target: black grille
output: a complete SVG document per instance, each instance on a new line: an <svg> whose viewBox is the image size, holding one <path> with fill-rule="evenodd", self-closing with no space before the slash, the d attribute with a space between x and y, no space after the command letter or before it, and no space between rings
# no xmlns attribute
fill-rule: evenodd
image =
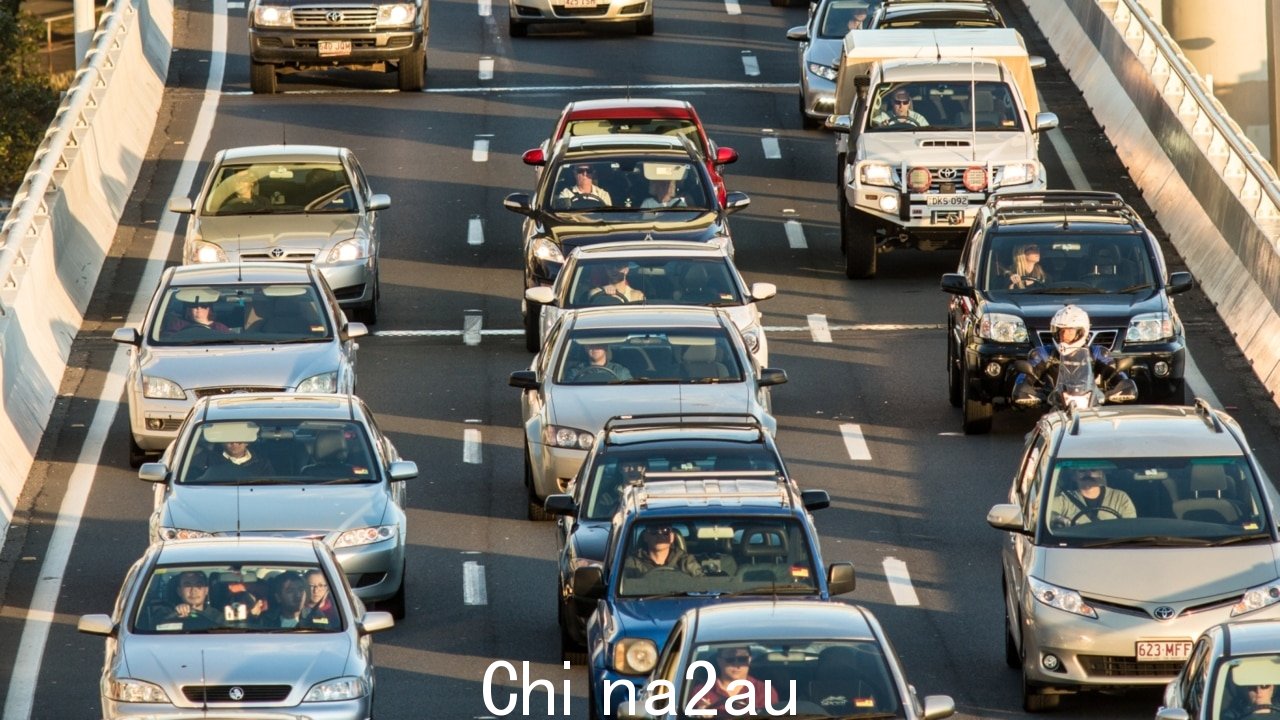
<svg viewBox="0 0 1280 720"><path fill-rule="evenodd" d="M353 49L370 48L378 47L376 38L349 38ZM296 39L294 45L298 48L304 48L317 49L319 40L315 39ZM306 262L310 260L296 260L291 257L282 259L288 261ZM314 257L314 252L311 256Z"/></svg>
<svg viewBox="0 0 1280 720"><path fill-rule="evenodd" d="M202 397L222 395L237 393L266 392L284 392L285 388L273 387L212 387L210 388L199 388L194 390L197 397Z"/></svg>
<svg viewBox="0 0 1280 720"><path fill-rule="evenodd" d="M386 577L386 573L364 573L360 574L347 574L348 583L354 588L361 588L375 585L384 581Z"/></svg>
<svg viewBox="0 0 1280 720"><path fill-rule="evenodd" d="M334 294L337 300L353 300L362 297L365 291L365 284L359 284L342 288L334 289Z"/></svg>
<svg viewBox="0 0 1280 720"><path fill-rule="evenodd" d="M313 262L316 255L316 251L307 251L287 252L278 256L273 255L270 251L266 252L255 252L241 252L240 259L247 261L278 261L283 262L306 263ZM305 46L305 42L299 44Z"/></svg>
<svg viewBox="0 0 1280 720"><path fill-rule="evenodd" d="M188 701L202 703L274 703L286 701L293 687L286 685L214 685L212 686L185 686L181 689ZM232 700L233 688L244 695L238 699Z"/></svg>
<svg viewBox="0 0 1280 720"><path fill-rule="evenodd" d="M1178 661L1139 662L1134 657L1120 656L1102 656L1080 655L1079 660L1087 675L1114 678L1165 678L1172 679L1185 663Z"/></svg>
<svg viewBox="0 0 1280 720"><path fill-rule="evenodd" d="M371 28L376 24L378 9L371 7L311 7L307 8L294 8L293 13L294 26L299 29L320 28Z"/></svg>
<svg viewBox="0 0 1280 720"><path fill-rule="evenodd" d="M1108 350L1115 350L1117 341L1119 337L1119 330L1115 329L1092 330L1089 344L1105 347ZM1052 346L1054 343L1053 335L1051 330L1038 330L1037 335L1041 345Z"/></svg>
<svg viewBox="0 0 1280 720"><path fill-rule="evenodd" d="M593 8L580 8L556 7L555 10L557 15L564 17L573 17L602 16L607 14L610 6L606 3Z"/></svg>

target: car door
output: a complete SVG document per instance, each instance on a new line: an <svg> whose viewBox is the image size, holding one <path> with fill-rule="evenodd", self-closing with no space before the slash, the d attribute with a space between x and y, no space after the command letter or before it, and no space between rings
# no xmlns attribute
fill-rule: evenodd
<svg viewBox="0 0 1280 720"><path fill-rule="evenodd" d="M363 169L354 155L347 153L343 159L349 176L353 183L353 190L361 210L359 223L363 225L369 239L369 253L376 261L380 248L380 223L378 211L369 209L372 193Z"/></svg>
<svg viewBox="0 0 1280 720"><path fill-rule="evenodd" d="M1020 598L1028 591L1026 577L1034 548L1034 535L1038 520L1044 472L1047 465L1047 438L1038 427L1028 441L1022 462L1010 491L1009 502L1021 506L1023 514L1025 533L1006 532L1002 553L1002 562L1006 588L1005 600L1012 636L1021 648Z"/></svg>
<svg viewBox="0 0 1280 720"><path fill-rule="evenodd" d="M966 342L972 331L972 324L977 304L975 299L958 294L949 296L949 322L952 339L958 358L962 358ZM961 255L957 271L965 276L971 286L976 288L978 271L985 244L985 233L981 213L978 220L974 223Z"/></svg>
<svg viewBox="0 0 1280 720"><path fill-rule="evenodd" d="M356 363L359 344L355 339L345 336L346 314L340 307L336 298L323 274L313 269L312 273L313 280L322 294L329 318L333 322L339 348L340 363L338 383L338 391L344 393L354 393L356 384Z"/></svg>
<svg viewBox="0 0 1280 720"><path fill-rule="evenodd" d="M540 353L536 355L530 367L535 372L538 383L537 388L524 390L521 395L522 416L525 422L528 441L535 444L541 436L542 428L551 423L551 419L548 415L549 390L552 364L552 360L562 352L559 346L567 335L564 331L563 319L551 329Z"/></svg>

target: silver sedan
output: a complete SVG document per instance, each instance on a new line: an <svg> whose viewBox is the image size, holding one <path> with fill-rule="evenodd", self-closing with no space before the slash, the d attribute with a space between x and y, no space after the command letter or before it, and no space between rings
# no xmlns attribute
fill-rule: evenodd
<svg viewBox="0 0 1280 720"><path fill-rule="evenodd" d="M835 98L837 74L843 53L843 39L850 30L860 28L859 19L866 17L869 3L865 0L822 0L811 15L808 24L791 28L787 33L787 38L799 42L800 74L799 108L804 127L819 127L827 116L835 112Z"/></svg>

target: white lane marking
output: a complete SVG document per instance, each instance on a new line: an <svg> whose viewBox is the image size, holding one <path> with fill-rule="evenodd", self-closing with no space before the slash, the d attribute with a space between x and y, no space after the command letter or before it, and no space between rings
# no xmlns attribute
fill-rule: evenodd
<svg viewBox="0 0 1280 720"><path fill-rule="evenodd" d="M742 51L742 62L745 75L752 77L760 76L760 70L757 57L748 51Z"/></svg>
<svg viewBox="0 0 1280 720"><path fill-rule="evenodd" d="M741 15L741 8L738 0L724 0L725 9L728 15Z"/></svg>
<svg viewBox="0 0 1280 720"><path fill-rule="evenodd" d="M1184 377L1192 396L1204 399L1214 408L1222 408L1223 405L1212 389L1207 380L1199 370L1190 352L1186 351L1185 359Z"/></svg>
<svg viewBox="0 0 1280 720"><path fill-rule="evenodd" d="M832 342L829 325L825 314L808 314L807 319L808 325L811 337L814 342L824 343L828 343Z"/></svg>
<svg viewBox="0 0 1280 720"><path fill-rule="evenodd" d="M884 573L895 602L898 606L919 606L919 599L911 583L910 576L905 562L892 557L886 557L883 562Z"/></svg>
<svg viewBox="0 0 1280 720"><path fill-rule="evenodd" d="M468 223L467 244L474 246L482 245L484 241L482 219L478 216L471 218Z"/></svg>
<svg viewBox="0 0 1280 720"><path fill-rule="evenodd" d="M845 448L851 460L871 460L871 454L860 425L849 423L841 423L840 429Z"/></svg>
<svg viewBox="0 0 1280 720"><path fill-rule="evenodd" d="M489 155L490 139L483 137L478 137L474 140L471 158L473 162L487 162Z"/></svg>
<svg viewBox="0 0 1280 720"><path fill-rule="evenodd" d="M36 689L45 649L67 565L102 455L107 435L120 406L128 360L127 353L118 350L114 356L76 464L72 469L27 614L14 663L2 715L5 720L27 720L31 717ZM189 193L210 138L224 76L227 39L227 0L214 0L208 78L191 137L169 197ZM163 212L130 308L128 323L135 326L141 323L153 290L159 283L160 276L171 249L178 217L175 213Z"/></svg>
<svg viewBox="0 0 1280 720"><path fill-rule="evenodd" d="M463 566L463 576L464 604L473 606L482 605L487 605L487 592L484 566L475 561L464 561Z"/></svg>
<svg viewBox="0 0 1280 720"><path fill-rule="evenodd" d="M781 159L781 152L779 142L776 137L766 136L761 139L764 155L766 159Z"/></svg>
<svg viewBox="0 0 1280 720"><path fill-rule="evenodd" d="M492 0L478 0L478 13L480 17L488 17L492 15Z"/></svg>
<svg viewBox="0 0 1280 720"><path fill-rule="evenodd" d="M935 324L873 324L831 325L827 327L831 331L860 331L864 332L899 331L931 331L943 329L945 324L937 323ZM461 335L463 331L455 330L379 330L371 333L372 336L387 337L451 337ZM768 333L812 333L812 327L807 326L766 326L762 328ZM486 336L523 336L523 329L482 329L479 334Z"/></svg>
<svg viewBox="0 0 1280 720"><path fill-rule="evenodd" d="M463 462L469 464L482 464L482 435L480 429L470 428L466 428L464 432Z"/></svg>
<svg viewBox="0 0 1280 720"><path fill-rule="evenodd" d="M491 80L494 76L494 58L489 56L484 56L479 59L478 68L478 80Z"/></svg>
<svg viewBox="0 0 1280 720"><path fill-rule="evenodd" d="M483 316L481 310L465 310L462 334L463 343L470 346L478 345L481 341L482 334Z"/></svg>
<svg viewBox="0 0 1280 720"><path fill-rule="evenodd" d="M802 249L807 248L807 244L803 228L800 222L795 220L789 220L784 222L784 228L788 241L790 247L794 249Z"/></svg>

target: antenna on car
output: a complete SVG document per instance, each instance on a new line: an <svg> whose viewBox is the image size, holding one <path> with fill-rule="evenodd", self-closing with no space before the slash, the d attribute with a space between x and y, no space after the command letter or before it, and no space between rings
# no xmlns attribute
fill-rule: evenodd
<svg viewBox="0 0 1280 720"><path fill-rule="evenodd" d="M237 282L243 282L242 271L242 262L240 236L237 233L236 242L237 270Z"/></svg>
<svg viewBox="0 0 1280 720"><path fill-rule="evenodd" d="M282 135L282 145L287 145L287 123L281 123Z"/></svg>
<svg viewBox="0 0 1280 720"><path fill-rule="evenodd" d="M974 58L974 49L971 45L970 52L971 76L971 84L969 97L971 120L971 161L976 163L976 147L977 143L976 138L976 66Z"/></svg>

